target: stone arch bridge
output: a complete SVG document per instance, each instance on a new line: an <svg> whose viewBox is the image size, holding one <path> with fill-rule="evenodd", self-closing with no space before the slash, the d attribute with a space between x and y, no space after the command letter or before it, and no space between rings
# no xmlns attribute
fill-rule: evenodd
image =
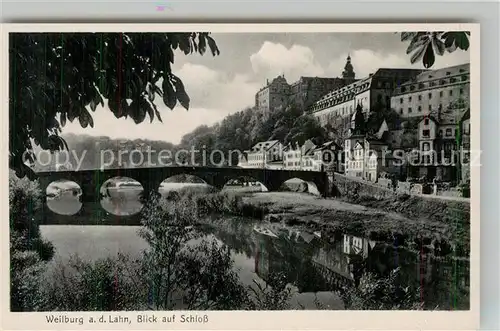
<svg viewBox="0 0 500 331"><path fill-rule="evenodd" d="M332 175L325 172L247 168L225 167L204 167L176 166L172 167L128 168L97 170L65 171L39 172L37 174L41 190L45 193L48 186L54 181L63 180L73 181L79 185L82 190L81 202L82 206L79 212L74 215L58 215L56 224L74 224L79 215L89 214L91 210L95 214L98 210L102 211L100 191L103 184L108 180L115 177L128 177L137 181L143 186L143 195L148 196L152 193L157 193L161 183L167 178L178 175L189 175L196 176L217 189L221 189L231 180L245 178L252 178L261 183L270 191L277 191L285 181L295 178L300 179L316 187L322 197L330 196ZM57 216L48 208L43 208L44 219ZM126 217L117 216L112 220L105 224L123 223ZM132 224L139 223L136 219ZM41 223L47 223L43 219Z"/></svg>

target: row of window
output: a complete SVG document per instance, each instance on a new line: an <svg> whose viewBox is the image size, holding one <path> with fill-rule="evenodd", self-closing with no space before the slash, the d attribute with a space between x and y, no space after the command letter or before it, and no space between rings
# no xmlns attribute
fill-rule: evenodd
<svg viewBox="0 0 500 331"><path fill-rule="evenodd" d="M413 108L408 106L407 113L411 113L413 112ZM422 107L420 104L417 108L417 111L420 112L422 111ZM428 111L432 111L432 105L429 104L428 107ZM401 107L399 113L402 114L404 114L404 109L402 108ZM442 104L439 104L438 109L438 110L442 110Z"/></svg>
<svg viewBox="0 0 500 331"><path fill-rule="evenodd" d="M460 81L464 82L468 81L469 77L468 75L462 75L460 79L456 77L452 77L447 80L446 79L442 79L439 81L439 85L443 85L456 83ZM437 84L435 80L428 82L428 86L423 82L418 83L418 89L424 89L428 87L432 87L436 86ZM409 85L409 89L407 86L402 86L400 90L402 94L408 91L413 91L417 89L417 85ZM428 77L432 78L432 75Z"/></svg>
<svg viewBox="0 0 500 331"><path fill-rule="evenodd" d="M322 102L312 107L312 111L316 111L322 109L335 106L351 100L354 100L354 93L352 96L336 99L334 99ZM346 107L341 107L342 113L343 116L344 114L344 109L346 114L348 110L346 105ZM367 102L367 97L363 97L365 98L358 99L358 101L362 101ZM382 99L382 95L378 95L376 100L381 101ZM352 106L350 106L350 111L352 114Z"/></svg>
<svg viewBox="0 0 500 331"><path fill-rule="evenodd" d="M451 137L455 134L454 133L452 128L446 128L445 132L445 136L447 137ZM430 137L430 130L428 129L424 129L426 130L422 130L422 136L423 138L427 138ZM441 128L439 131L439 136L443 136L443 131Z"/></svg>
<svg viewBox="0 0 500 331"><path fill-rule="evenodd" d="M462 95L464 94L464 89L462 88L459 89L459 94ZM439 97L443 97L444 95L444 91L440 91L439 93ZM428 99L431 100L432 98L432 94L430 91L428 94ZM449 90L449 96L453 96L453 90ZM422 101L422 95L418 95L418 101ZM400 104L403 104L404 100L404 99L402 96L400 99ZM409 96L408 99L409 102L413 101L412 100L412 96Z"/></svg>

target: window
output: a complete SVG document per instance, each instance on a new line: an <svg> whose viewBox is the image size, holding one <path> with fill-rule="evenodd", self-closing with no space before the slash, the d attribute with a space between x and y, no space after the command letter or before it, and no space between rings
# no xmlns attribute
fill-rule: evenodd
<svg viewBox="0 0 500 331"><path fill-rule="evenodd" d="M403 102L403 98L400 98L400 104L404 103Z"/></svg>
<svg viewBox="0 0 500 331"><path fill-rule="evenodd" d="M464 90L462 88L461 88L459 92L461 96L462 94L463 96Z"/></svg>
<svg viewBox="0 0 500 331"><path fill-rule="evenodd" d="M428 125L429 124L429 120L430 119L426 118L424 120L424 125Z"/></svg>
<svg viewBox="0 0 500 331"><path fill-rule="evenodd" d="M464 75L460 78L462 78L462 81L466 81L468 78L468 76L466 75Z"/></svg>
<svg viewBox="0 0 500 331"><path fill-rule="evenodd" d="M438 110L442 110L442 104L439 104Z"/></svg>
<svg viewBox="0 0 500 331"><path fill-rule="evenodd" d="M428 98L431 99L432 99L432 93L428 93Z"/></svg>
<svg viewBox="0 0 500 331"><path fill-rule="evenodd" d="M449 90L449 96L452 96L453 94L453 90Z"/></svg>
<svg viewBox="0 0 500 331"><path fill-rule="evenodd" d="M441 92L439 94L441 98L443 95L443 91L439 91Z"/></svg>
<svg viewBox="0 0 500 331"><path fill-rule="evenodd" d="M426 138L430 137L430 130L428 129L422 131L422 136Z"/></svg>
<svg viewBox="0 0 500 331"><path fill-rule="evenodd" d="M439 136L442 136L443 132L443 130L439 130Z"/></svg>
<svg viewBox="0 0 500 331"><path fill-rule="evenodd" d="M421 101L422 100L422 96L420 95L418 95L418 100Z"/></svg>
<svg viewBox="0 0 500 331"><path fill-rule="evenodd" d="M412 109L410 106L408 109L408 113L412 113Z"/></svg>
<svg viewBox="0 0 500 331"><path fill-rule="evenodd" d="M432 111L432 105L429 104L428 106L428 110L431 111Z"/></svg>
<svg viewBox="0 0 500 331"><path fill-rule="evenodd" d="M410 95L408 98L409 103L410 102L412 101L412 97Z"/></svg>
<svg viewBox="0 0 500 331"><path fill-rule="evenodd" d="M425 87L424 83L419 83L419 88L422 89Z"/></svg>
<svg viewBox="0 0 500 331"><path fill-rule="evenodd" d="M403 108L400 109L400 114L403 114Z"/></svg>
<svg viewBox="0 0 500 331"><path fill-rule="evenodd" d="M452 129L451 128L447 128L446 131L446 136L451 136L452 134Z"/></svg>
<svg viewBox="0 0 500 331"><path fill-rule="evenodd" d="M418 107L418 111L421 112L422 110L422 106L419 105Z"/></svg>

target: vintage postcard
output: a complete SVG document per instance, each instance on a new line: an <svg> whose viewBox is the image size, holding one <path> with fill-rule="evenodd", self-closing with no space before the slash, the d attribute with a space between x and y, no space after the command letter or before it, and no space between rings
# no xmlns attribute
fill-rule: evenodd
<svg viewBox="0 0 500 331"><path fill-rule="evenodd" d="M2 330L64 329L163 329L477 329L479 324L479 182L480 158L479 131L479 24L15 24L3 26L4 110L2 114L3 177L9 198L1 201L5 221L2 230Z"/></svg>

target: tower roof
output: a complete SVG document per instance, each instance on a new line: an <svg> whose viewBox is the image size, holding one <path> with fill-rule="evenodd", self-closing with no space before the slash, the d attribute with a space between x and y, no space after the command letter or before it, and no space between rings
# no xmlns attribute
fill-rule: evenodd
<svg viewBox="0 0 500 331"><path fill-rule="evenodd" d="M344 70L342 73L342 77L345 79L354 79L355 77L355 75L352 64L351 63L351 58L349 54L348 54L345 65Z"/></svg>

